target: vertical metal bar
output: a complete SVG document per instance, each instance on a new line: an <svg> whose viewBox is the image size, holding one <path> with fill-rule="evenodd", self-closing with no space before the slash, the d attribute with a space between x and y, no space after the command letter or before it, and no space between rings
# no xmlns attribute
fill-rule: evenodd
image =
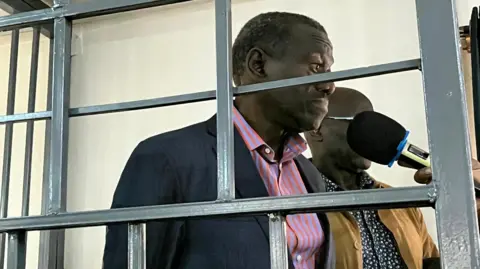
<svg viewBox="0 0 480 269"><path fill-rule="evenodd" d="M473 109L475 130L476 144L477 160L480 160L480 72L479 43L479 37L478 33L479 29L479 17L478 8L474 7L471 14L470 26L471 54L472 85L473 97Z"/></svg>
<svg viewBox="0 0 480 269"><path fill-rule="evenodd" d="M218 185L217 183L218 200L224 201L228 201L235 198L234 168L233 125L232 115L233 111L232 59L231 54L231 0L215 0L216 44L217 99L217 152Z"/></svg>
<svg viewBox="0 0 480 269"><path fill-rule="evenodd" d="M144 224L129 224L128 227L128 269L146 269L145 257L145 253L146 253L143 233Z"/></svg>
<svg viewBox="0 0 480 269"><path fill-rule="evenodd" d="M49 205L47 211L51 214L55 214L65 210L63 202L65 187L65 180L67 172L67 157L69 120L68 113L70 97L70 66L71 44L71 22L64 18L55 19L54 26L55 35L54 44L53 66L52 83L52 112L51 129L50 154L49 177L48 187L49 191Z"/></svg>
<svg viewBox="0 0 480 269"><path fill-rule="evenodd" d="M26 139L25 151L24 168L23 193L22 198L22 216L28 216L29 214L30 191L31 183L31 173L33 146L34 122L32 121L27 122ZM34 27L32 34L32 45L31 60L30 71L29 92L27 112L34 112L35 108L36 96L37 85L38 65L39 54L40 36L40 27Z"/></svg>
<svg viewBox="0 0 480 269"><path fill-rule="evenodd" d="M69 127L69 119L68 114L70 98L70 83L71 49L72 25L70 20L62 17L54 20L54 29L52 79L52 118L51 122L49 172L48 182L47 186L48 192L48 198L46 211L47 215L51 215L60 213L66 211L67 165L68 135ZM64 240L65 234L64 230L53 230L49 232L48 241L43 243L49 245L48 253L44 253L46 256L47 269L61 269L64 265Z"/></svg>
<svg viewBox="0 0 480 269"><path fill-rule="evenodd" d="M1 193L0 212L0 218L7 218L9 199L9 192L11 168L12 140L13 141L13 123L6 123L5 130L3 164ZM10 115L14 113L15 103L18 57L19 37L19 30L13 30L11 38L10 59L8 88L7 107L6 115ZM5 234L0 234L0 266L3 266L5 261Z"/></svg>
<svg viewBox="0 0 480 269"><path fill-rule="evenodd" d="M7 259L7 269L25 269L26 265L26 231L19 231L21 232L9 233L8 236L8 246L7 250L8 254Z"/></svg>
<svg viewBox="0 0 480 269"><path fill-rule="evenodd" d="M269 234L270 248L271 268L280 269L288 269L288 254L286 234L286 222L285 217L279 214L269 214Z"/></svg>
<svg viewBox="0 0 480 269"><path fill-rule="evenodd" d="M47 215L48 199L49 194L48 191L49 169L50 157L51 124L51 120L46 120L45 125L44 159L43 170L42 193L42 198L41 215ZM43 268L50 269L54 267L49 266L49 261L54 260L54 258L49 257L50 249L55 248L55 243L52 247L52 240L50 240L50 231L40 231L39 258L39 268ZM52 103L52 85L53 63L53 53L54 47L53 43L54 39L50 39L49 46L49 61L48 70L47 105L46 103L47 110L51 111Z"/></svg>
<svg viewBox="0 0 480 269"><path fill-rule="evenodd" d="M476 215L472 177L470 143L468 135L468 128L465 92L460 61L459 37L455 7L455 1L449 0L416 0L420 41L427 121L430 147L432 155L432 164L434 183L438 191L438 198L436 204L436 214L441 262L443 268L480 268L480 245L477 219Z"/></svg>
<svg viewBox="0 0 480 269"><path fill-rule="evenodd" d="M26 140L24 166L24 175L22 201L22 209L21 216L29 216L30 189L33 142L34 121L32 121L27 122ZM8 233L8 244L7 269L24 269L26 265L26 244L27 236L26 232L20 232L16 233ZM27 112L33 112L35 108L38 63L39 51L40 29L36 27L33 28L32 41L32 47L30 73L29 92Z"/></svg>

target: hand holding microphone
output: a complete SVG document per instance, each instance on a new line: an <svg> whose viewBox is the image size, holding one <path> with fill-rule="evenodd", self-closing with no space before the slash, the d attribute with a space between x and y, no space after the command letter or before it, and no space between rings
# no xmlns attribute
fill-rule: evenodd
<svg viewBox="0 0 480 269"><path fill-rule="evenodd" d="M370 111L366 111L356 115L347 130L347 141L350 147L359 155L371 161L391 167L395 162L404 167L417 169L414 179L417 183L426 184L432 181L432 175L430 167L430 154L426 151L412 144L407 140L409 133L403 126L394 120L380 113ZM480 197L480 164L477 160L472 160L472 167L474 178L474 182L476 197Z"/></svg>
<svg viewBox="0 0 480 269"><path fill-rule="evenodd" d="M431 182L432 178L432 174L430 166L417 171L414 176L414 180L418 183L423 184L427 184ZM480 162L472 158L471 163L472 161L472 172L474 181L474 185L476 189L476 193L477 191L479 185L480 187ZM409 168L408 166L403 164L398 161L397 163L401 166Z"/></svg>

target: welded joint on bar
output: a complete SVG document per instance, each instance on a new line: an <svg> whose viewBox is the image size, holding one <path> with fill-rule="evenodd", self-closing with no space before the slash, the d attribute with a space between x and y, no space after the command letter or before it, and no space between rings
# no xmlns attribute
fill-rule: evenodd
<svg viewBox="0 0 480 269"><path fill-rule="evenodd" d="M70 0L53 0L53 2L52 9L55 10L62 8L64 8L68 6L71 2Z"/></svg>
<svg viewBox="0 0 480 269"><path fill-rule="evenodd" d="M283 216L280 212L275 212L277 213L272 213L268 214L269 219L273 222L277 222L282 220Z"/></svg>
<svg viewBox="0 0 480 269"><path fill-rule="evenodd" d="M427 194L430 199L430 201L432 204L435 203L438 197L438 193L435 179L433 182L428 185L432 187L428 190Z"/></svg>

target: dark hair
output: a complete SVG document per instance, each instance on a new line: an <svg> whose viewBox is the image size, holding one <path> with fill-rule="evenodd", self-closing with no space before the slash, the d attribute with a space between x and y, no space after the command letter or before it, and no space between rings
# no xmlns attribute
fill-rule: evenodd
<svg viewBox="0 0 480 269"><path fill-rule="evenodd" d="M326 34L324 27L312 18L299 14L284 12L270 12L260 14L249 20L243 27L236 38L232 50L233 74L236 79L244 73L244 63L248 53L252 48L258 46L274 57L282 57L285 51L286 45L291 37L291 33L292 26L299 25L304 25L312 27Z"/></svg>

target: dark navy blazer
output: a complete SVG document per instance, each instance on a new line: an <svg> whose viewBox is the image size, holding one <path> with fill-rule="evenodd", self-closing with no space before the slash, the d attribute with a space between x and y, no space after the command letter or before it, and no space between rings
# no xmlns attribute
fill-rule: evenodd
<svg viewBox="0 0 480 269"><path fill-rule="evenodd" d="M216 200L217 191L216 116L208 120L185 128L151 137L140 143L132 153L121 176L113 198L112 208L206 201ZM147 223L146 242L146 269L270 269L270 259L268 233L268 216L250 216L219 219L206 219L153 222ZM267 197L268 193L254 163L251 155L238 132L235 131L235 176L236 198ZM127 269L127 226L123 224L107 226L106 242L103 260L105 269ZM295 160L309 192L325 192L325 185L315 167L304 156L299 156ZM333 240L326 215L320 212L318 215L326 236L326 240L316 269L335 269L335 261ZM290 268L294 267L290 258Z"/></svg>

